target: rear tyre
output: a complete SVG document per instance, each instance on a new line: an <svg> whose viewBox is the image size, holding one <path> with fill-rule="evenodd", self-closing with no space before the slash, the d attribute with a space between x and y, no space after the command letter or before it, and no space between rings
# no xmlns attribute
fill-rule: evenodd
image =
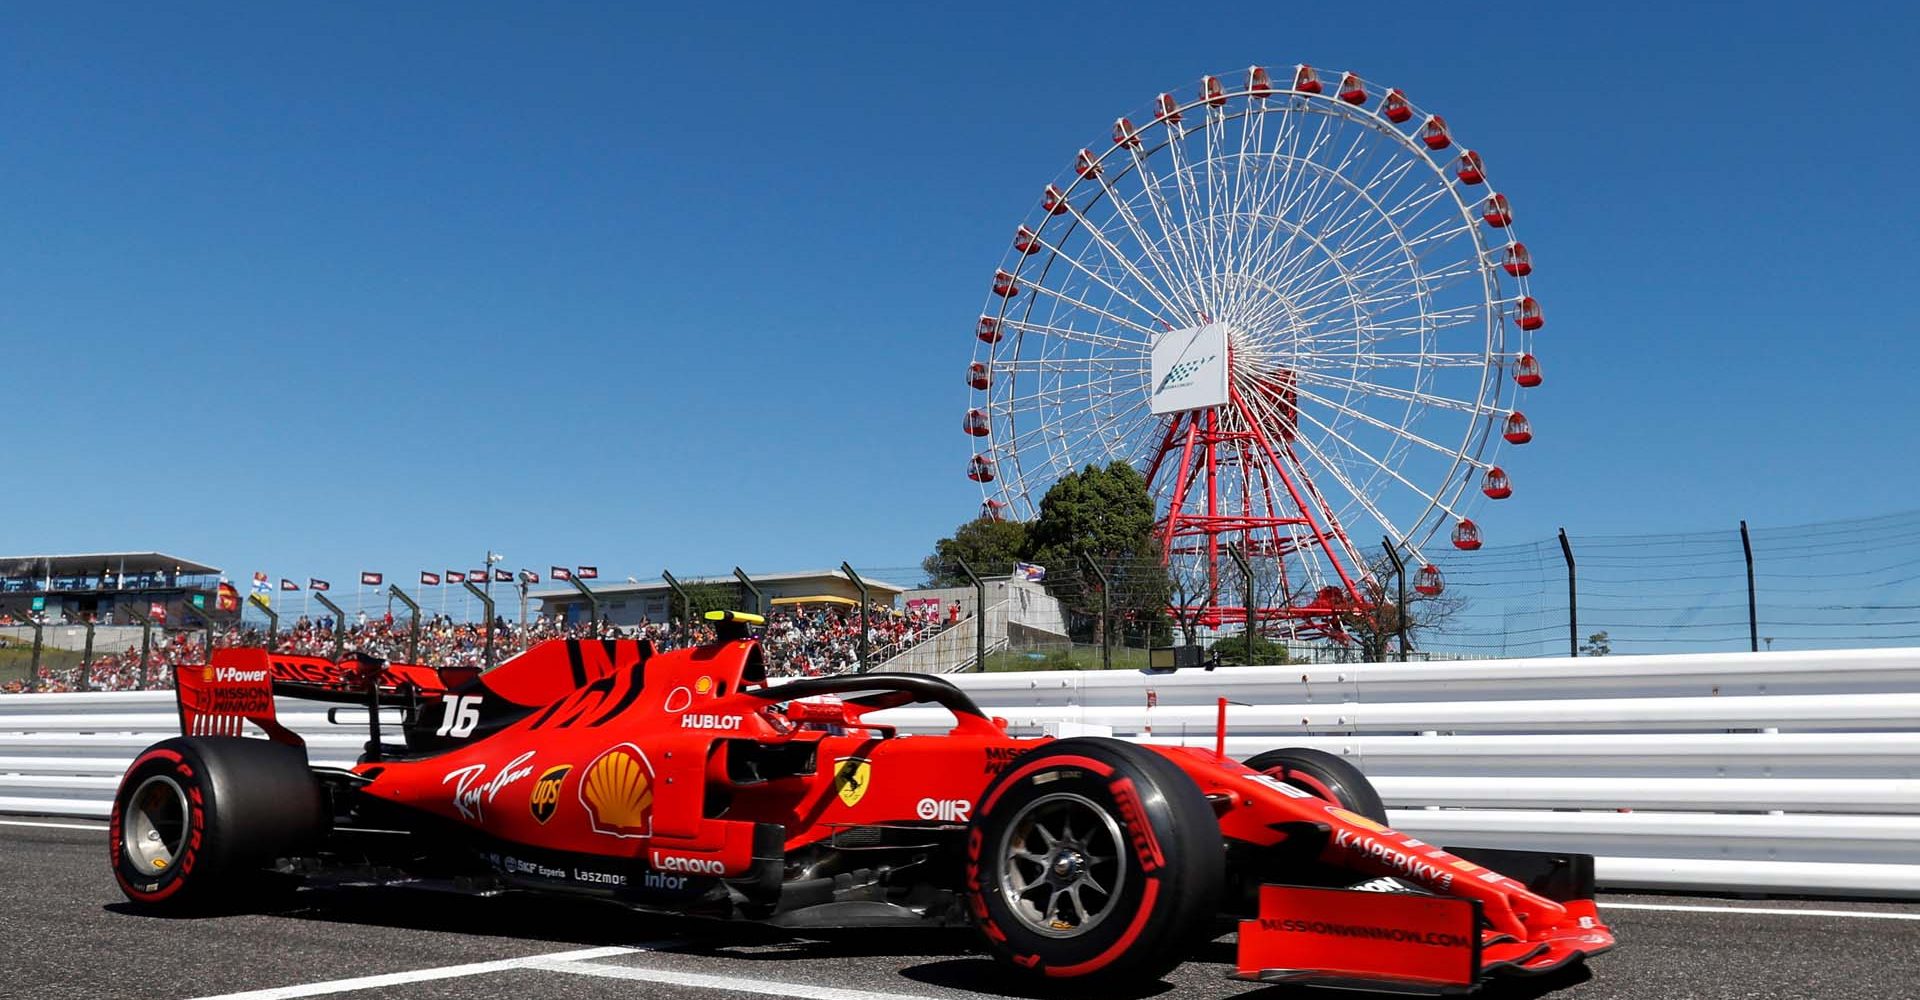
<svg viewBox="0 0 1920 1000"><path fill-rule="evenodd" d="M1309 748L1279 748L1258 754L1244 762L1246 766L1383 825L1387 825L1387 813L1381 798L1363 773L1355 766L1335 755Z"/></svg>
<svg viewBox="0 0 1920 1000"><path fill-rule="evenodd" d="M1011 762L983 793L968 837L967 902L972 917L993 955L1032 974L1084 983L1152 982L1180 963L1211 933L1224 882L1224 857L1218 823L1204 796L1180 768L1152 750L1103 737L1056 740Z"/></svg>
<svg viewBox="0 0 1920 1000"><path fill-rule="evenodd" d="M109 829L113 872L122 891L133 904L158 912L178 913L238 906L283 894L287 879L263 871L278 858L313 843L326 828L322 791L308 768L304 750L269 741L228 737L184 737L162 741L141 754L128 769L116 794Z"/></svg>

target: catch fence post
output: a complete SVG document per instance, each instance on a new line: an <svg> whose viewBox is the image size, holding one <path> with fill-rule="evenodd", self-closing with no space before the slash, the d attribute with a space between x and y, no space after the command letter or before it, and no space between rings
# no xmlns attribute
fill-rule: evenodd
<svg viewBox="0 0 1920 1000"><path fill-rule="evenodd" d="M1743 518L1740 522L1740 532L1745 560L1750 634L1750 649L1754 652L1759 652L1759 640L1757 624L1757 608L1753 552L1747 523Z"/></svg>
<svg viewBox="0 0 1920 1000"><path fill-rule="evenodd" d="M142 640L139 681L140 689L145 690L148 683L153 622L149 617L130 607L126 611L142 627Z"/></svg>
<svg viewBox="0 0 1920 1000"><path fill-rule="evenodd" d="M675 594L681 598L683 609L683 627L686 633L688 645L692 645L692 640L694 632L693 611L693 606L690 594L668 570L662 569L661 576Z"/></svg>
<svg viewBox="0 0 1920 1000"><path fill-rule="evenodd" d="M1081 559L1099 583L1100 595L1100 615L1098 632L1101 640L1102 670L1111 670L1110 624L1110 599L1108 578L1095 562L1090 554L1083 554Z"/></svg>
<svg viewBox="0 0 1920 1000"><path fill-rule="evenodd" d="M260 611L267 616L269 622L266 647L270 652L274 650L277 637L279 615L257 594L250 594L247 601L252 604Z"/></svg>
<svg viewBox="0 0 1920 1000"><path fill-rule="evenodd" d="M753 603L752 613L765 616L766 612L762 593L749 576L737 565L732 572L747 593L751 595Z"/></svg>
<svg viewBox="0 0 1920 1000"><path fill-rule="evenodd" d="M85 634L83 655L81 667L81 691L92 691L91 670L96 623L94 614L89 614L85 620Z"/></svg>
<svg viewBox="0 0 1920 1000"><path fill-rule="evenodd" d="M343 611L322 593L315 591L311 596L334 615L335 625L333 629L334 639L334 649L332 658L336 663L342 660L344 656L344 634L347 622Z"/></svg>
<svg viewBox="0 0 1920 1000"><path fill-rule="evenodd" d="M841 568L861 594L860 615L860 631L858 649L860 672L864 673L870 669L869 658L869 618L870 592L868 587L847 561L843 561Z"/></svg>
<svg viewBox="0 0 1920 1000"><path fill-rule="evenodd" d="M41 687L41 665L43 646L43 623L33 618L29 612L27 623L34 629L34 639L32 649L30 665L30 691L38 691Z"/></svg>
<svg viewBox="0 0 1920 1000"><path fill-rule="evenodd" d="M976 671L985 673L986 669L985 659L986 651L986 587L984 582L970 567L964 559L955 558L957 565L973 584L976 594Z"/></svg>
<svg viewBox="0 0 1920 1000"><path fill-rule="evenodd" d="M1387 555L1394 567L1396 580L1397 600L1395 615L1399 648L1398 657L1399 662L1408 662L1407 604L1404 563L1390 538L1383 536L1383 543Z"/></svg>
<svg viewBox="0 0 1920 1000"><path fill-rule="evenodd" d="M1570 656L1578 657L1579 653L1577 601L1576 566L1569 539L1563 527L1558 530L1558 540L1563 553L1567 569L1569 605L1569 630Z"/></svg>
<svg viewBox="0 0 1920 1000"><path fill-rule="evenodd" d="M1247 658L1246 665L1250 666L1255 665L1255 641L1258 625L1258 606L1254 573L1240 545L1227 546L1228 553L1243 574L1246 581L1244 616L1244 625L1246 633Z"/></svg>
<svg viewBox="0 0 1920 1000"><path fill-rule="evenodd" d="M397 585L389 585L389 594L403 603L409 608L411 615L407 660L411 664L418 664L418 650L421 622L420 606Z"/></svg>
<svg viewBox="0 0 1920 1000"><path fill-rule="evenodd" d="M467 580L462 585L482 603L485 616L485 634L484 669L491 670L494 666L495 651L493 621L494 617L494 603L489 593ZM582 591L588 593L590 601L592 594L581 587Z"/></svg>
<svg viewBox="0 0 1920 1000"><path fill-rule="evenodd" d="M600 602L597 594L571 573L567 580L586 600L588 604L590 623L596 636L600 620ZM489 635L491 635L491 600L487 602L489 610Z"/></svg>

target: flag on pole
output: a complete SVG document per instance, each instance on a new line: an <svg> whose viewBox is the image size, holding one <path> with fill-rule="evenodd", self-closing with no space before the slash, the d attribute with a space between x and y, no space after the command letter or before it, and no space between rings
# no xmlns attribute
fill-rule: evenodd
<svg viewBox="0 0 1920 1000"><path fill-rule="evenodd" d="M360 575L360 584L364 586L378 586L382 584L383 580L383 574L372 572L362 572Z"/></svg>
<svg viewBox="0 0 1920 1000"><path fill-rule="evenodd" d="M272 591L268 576L263 572L254 572L251 587L252 596L258 599L263 604L270 604Z"/></svg>
<svg viewBox="0 0 1920 1000"><path fill-rule="evenodd" d="M557 581L563 581L572 579L572 572L565 567L555 566L551 566L549 573L550 578Z"/></svg>
<svg viewBox="0 0 1920 1000"><path fill-rule="evenodd" d="M238 611L240 607L240 599L237 589L229 581L222 580L218 583L216 595L216 611Z"/></svg>
<svg viewBox="0 0 1920 1000"><path fill-rule="evenodd" d="M580 579L597 579L598 574L596 566L580 566L574 575Z"/></svg>
<svg viewBox="0 0 1920 1000"><path fill-rule="evenodd" d="M467 575L464 571L447 570L445 574L445 580L449 585L459 583L464 583L467 579Z"/></svg>
<svg viewBox="0 0 1920 1000"><path fill-rule="evenodd" d="M297 592L301 589L296 582L282 577L279 582L279 589L284 592Z"/></svg>
<svg viewBox="0 0 1920 1000"><path fill-rule="evenodd" d="M514 578L512 572L502 569L495 568L494 573L494 582L511 583Z"/></svg>
<svg viewBox="0 0 1920 1000"><path fill-rule="evenodd" d="M1014 576L1028 582L1043 582L1047 572L1045 567L1029 563L1017 562L1014 569Z"/></svg>
<svg viewBox="0 0 1920 1000"><path fill-rule="evenodd" d="M487 583L489 573L484 569L468 571L467 578L475 583Z"/></svg>
<svg viewBox="0 0 1920 1000"><path fill-rule="evenodd" d="M523 569L520 573L521 580L525 583L530 584L536 584L540 582L540 575L535 571Z"/></svg>
<svg viewBox="0 0 1920 1000"><path fill-rule="evenodd" d="M439 574L424 571L420 573L420 584L424 586L438 586L441 582L441 578Z"/></svg>
<svg viewBox="0 0 1920 1000"><path fill-rule="evenodd" d="M168 617L167 608L164 602L156 601L150 603L149 618L155 623L163 626L167 624Z"/></svg>
<svg viewBox="0 0 1920 1000"><path fill-rule="evenodd" d="M309 578L308 589L312 591L323 592L330 590L330 583L326 580L315 578Z"/></svg>

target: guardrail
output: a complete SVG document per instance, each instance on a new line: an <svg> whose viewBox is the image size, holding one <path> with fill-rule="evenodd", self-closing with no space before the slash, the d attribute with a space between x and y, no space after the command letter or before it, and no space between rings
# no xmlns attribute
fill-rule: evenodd
<svg viewBox="0 0 1920 1000"><path fill-rule="evenodd" d="M1607 887L1920 897L1920 649L1241 668L1159 675L1115 671L966 675L953 678L1017 734L1034 734L1059 721L1101 725L1137 741L1212 746L1217 697L1232 699L1227 749L1239 757L1280 745L1313 746L1352 760L1368 773L1388 803L1393 825L1438 843L1581 851L1597 855L1600 881ZM103 818L122 769L138 750L176 730L170 692L0 696L0 811ZM282 699L281 720L306 737L315 763L346 763L359 751L363 730L327 724L321 705ZM939 732L951 725L944 710L914 707L883 714L907 732Z"/></svg>

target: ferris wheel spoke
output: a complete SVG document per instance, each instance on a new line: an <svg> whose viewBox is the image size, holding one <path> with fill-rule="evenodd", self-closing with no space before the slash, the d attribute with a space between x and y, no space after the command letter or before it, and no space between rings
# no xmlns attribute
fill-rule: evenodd
<svg viewBox="0 0 1920 1000"><path fill-rule="evenodd" d="M1111 388L1114 398L1138 394L1144 396L1148 387L1148 381L1143 370L1117 372L1099 378L1034 389L1030 392L989 401L989 411L1007 411L1028 404L1045 404L1056 405L1064 401L1083 397L1092 398L1102 390Z"/></svg>
<svg viewBox="0 0 1920 1000"><path fill-rule="evenodd" d="M1138 353L1146 344L1141 341L1117 337L1112 335L1069 327L1009 319L1003 322L1003 328L1014 330L1023 334L1031 333L1043 337L1051 336L1067 341L1117 352L1130 356ZM1132 328L1147 334L1151 332L1134 325ZM1109 314L1100 313L1108 318L1118 320Z"/></svg>
<svg viewBox="0 0 1920 1000"><path fill-rule="evenodd" d="M1040 284L1029 286L1035 296L1044 295L1059 304L1069 305L1109 320L1121 326L1146 335L1146 343L1150 343L1159 332L1129 319L1122 317L1051 286ZM1017 324L1008 320L1007 325L1025 326L1032 325L1023 320ZM1120 344L1131 343L1123 340L1115 340ZM1144 345L1134 342L1135 347Z"/></svg>
<svg viewBox="0 0 1920 1000"><path fill-rule="evenodd" d="M1434 495L1415 485L1396 469L1340 433L1334 428L1313 415L1309 410L1302 408L1297 411L1300 418L1312 423L1331 439L1340 443L1349 451L1427 501L1433 507L1451 512L1449 506ZM1479 464L1447 448L1446 453L1470 464ZM1308 438L1305 434L1295 437L1296 442L1308 443Z"/></svg>
<svg viewBox="0 0 1920 1000"><path fill-rule="evenodd" d="M1456 449L1441 445L1399 426L1379 419L1361 410L1336 401L1327 396L1296 388L1301 399L1313 401L1407 442L1450 457L1458 455ZM1488 468L1491 464L1467 456L1464 461L1478 468ZM1476 406L1471 412L1482 413ZM1436 402L1428 405L1440 405Z"/></svg>
<svg viewBox="0 0 1920 1000"><path fill-rule="evenodd" d="M1380 510L1372 504L1365 488L1350 481L1339 467L1326 459L1310 441L1296 435L1293 440L1304 446L1326 472L1360 507L1381 524L1392 524ZM1336 528L1343 520L1302 465L1300 478L1330 528ZM1284 426L1275 407L1259 397L1242 394L1242 398L1253 412L1253 416L1267 429ZM1349 558L1358 554L1352 550L1352 544L1345 532L1336 530L1334 534L1348 550ZM1298 465L1299 461L1296 455L1292 460ZM1276 470L1277 474L1284 475L1284 470Z"/></svg>
<svg viewBox="0 0 1920 1000"><path fill-rule="evenodd" d="M1407 402L1479 416L1494 416L1500 411L1474 400L1466 400L1387 385L1383 383L1342 377L1329 374L1323 370L1300 368L1293 373L1297 381L1368 395L1395 402Z"/></svg>
<svg viewBox="0 0 1920 1000"><path fill-rule="evenodd" d="M1324 352L1302 352L1294 356L1293 370L1299 372L1345 370L1358 368L1362 371L1425 368L1486 368L1494 359L1486 352L1378 353L1356 354L1350 351L1328 351Z"/></svg>
<svg viewBox="0 0 1920 1000"><path fill-rule="evenodd" d="M1143 304L1126 291L1073 256L1055 247L1052 259L1063 261L1076 271L1105 288L1143 313L1171 329L1172 324L1156 309ZM1163 308L1174 308L1172 304L1160 297L1157 289L1150 285L1144 285L1150 296L1160 301ZM1036 291L1046 286L1036 285Z"/></svg>

